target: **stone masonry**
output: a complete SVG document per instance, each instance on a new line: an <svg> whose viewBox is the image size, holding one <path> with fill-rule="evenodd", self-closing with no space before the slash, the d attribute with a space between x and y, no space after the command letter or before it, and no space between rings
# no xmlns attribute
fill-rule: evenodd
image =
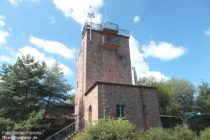
<svg viewBox="0 0 210 140"><path fill-rule="evenodd" d="M117 114L123 115L124 118L127 119L135 125L137 129L146 129L150 127L156 127L161 126L159 111L159 107L156 94L156 88L152 87L138 86L132 85L131 67L129 45L129 32L118 28L118 25L110 23L104 23L99 25L91 23L85 25L82 34L82 45L77 62L77 82L75 104L76 125L77 129L81 129L88 125L93 123L102 118L116 118ZM117 106L121 106L120 110L117 111Z"/></svg>

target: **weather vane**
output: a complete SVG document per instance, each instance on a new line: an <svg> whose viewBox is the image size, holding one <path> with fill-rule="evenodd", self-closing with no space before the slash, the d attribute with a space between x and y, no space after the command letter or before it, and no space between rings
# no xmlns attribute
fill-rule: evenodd
<svg viewBox="0 0 210 140"><path fill-rule="evenodd" d="M92 11L92 6L90 6L90 12L88 12L88 18L90 18L90 22L92 26L92 19L95 18L95 14L93 10Z"/></svg>
<svg viewBox="0 0 210 140"><path fill-rule="evenodd" d="M92 11L92 6L90 6L90 12L88 12L88 18L90 18L90 42L92 39L92 30L91 32L92 28L92 19L95 18L95 14L93 10Z"/></svg>

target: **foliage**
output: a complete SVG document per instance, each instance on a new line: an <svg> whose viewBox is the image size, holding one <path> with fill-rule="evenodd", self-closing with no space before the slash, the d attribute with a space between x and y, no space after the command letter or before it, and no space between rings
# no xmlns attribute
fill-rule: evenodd
<svg viewBox="0 0 210 140"><path fill-rule="evenodd" d="M51 108L52 106L65 103L65 101L68 97L67 92L71 90L71 86L67 83L63 76L62 71L58 64L54 64L51 68L48 68L44 62L39 62L34 60L34 58L29 55L26 56L18 57L15 63L10 65L3 64L0 69L0 123L2 128L8 130L20 130L43 129L47 129L52 127L51 123L46 123L45 116L50 113L53 112Z"/></svg>
<svg viewBox="0 0 210 140"><path fill-rule="evenodd" d="M189 129L188 128L186 125L180 125L176 127L175 128L174 130L170 129L156 128L152 128L149 130L140 134L139 140L196 140L197 138L197 136Z"/></svg>
<svg viewBox="0 0 210 140"><path fill-rule="evenodd" d="M114 120L109 119L107 120L99 120L99 122L97 124L86 129L75 136L74 140L111 140L133 140L137 139L137 135L135 132L134 126L127 120L120 119Z"/></svg>
<svg viewBox="0 0 210 140"><path fill-rule="evenodd" d="M126 120L119 119L117 120L101 120L95 125L87 128L77 134L74 138L74 140L138 140L188 140L196 140L198 139L197 135L188 128L187 125L181 125L177 126L173 129L155 128L151 128L145 132L141 132L137 133L132 125ZM205 135L208 135L207 131L206 133L205 131Z"/></svg>
<svg viewBox="0 0 210 140"><path fill-rule="evenodd" d="M157 82L154 77L144 77L139 80L139 84L149 86L153 86L157 87L157 93L159 104L160 110L160 114L163 115L172 115L179 116L185 124L186 122L187 124L188 118L192 115L190 114L196 112L195 107L194 94L195 90L194 86L187 80L183 79L177 79L173 78L167 81L163 82Z"/></svg>
<svg viewBox="0 0 210 140"><path fill-rule="evenodd" d="M188 123L189 116L190 118L192 114L193 113L196 111L195 108L194 94L195 90L194 85L189 82L188 80L182 79L178 79L172 78L172 79L167 82L171 85L171 86L175 92L175 93L172 106L172 111L178 116L179 116L184 124Z"/></svg>
<svg viewBox="0 0 210 140"><path fill-rule="evenodd" d="M47 121L43 119L45 111L43 110L38 111L40 112L34 112L30 113L29 118L26 120L24 120L19 123L15 123L14 128L17 130L40 130L40 129L42 130L48 128L52 127L51 126L51 124L47 122Z"/></svg>
<svg viewBox="0 0 210 140"><path fill-rule="evenodd" d="M210 105L210 88L208 83L203 81L202 81L199 87L199 94L197 98L197 101L198 111L203 114L210 114L210 109L209 111Z"/></svg>
<svg viewBox="0 0 210 140"><path fill-rule="evenodd" d="M154 79L156 78L152 76L149 77L143 77L139 79L138 84L139 85L148 86L152 86L156 83L158 82Z"/></svg>
<svg viewBox="0 0 210 140"><path fill-rule="evenodd" d="M0 131L5 130L11 130L14 125L14 121L13 123L10 119L2 118L1 116L0 121Z"/></svg>
<svg viewBox="0 0 210 140"><path fill-rule="evenodd" d="M70 95L68 99L68 103L71 105L75 105L75 95Z"/></svg>
<svg viewBox="0 0 210 140"><path fill-rule="evenodd" d="M72 88L67 84L67 80L63 78L63 74L62 70L59 66L58 64L54 64L51 68L46 70L46 74L43 83L45 90L45 95L47 98L47 105L54 104L56 104L64 101L68 99L67 91L68 91Z"/></svg>
<svg viewBox="0 0 210 140"><path fill-rule="evenodd" d="M194 116L190 117L188 122L189 128L198 134L200 134L198 133L204 130L204 129L210 125L210 115L206 114L195 114L197 115L192 115Z"/></svg>
<svg viewBox="0 0 210 140"><path fill-rule="evenodd" d="M200 140L209 140L210 138L210 127L208 127L201 133L200 138Z"/></svg>
<svg viewBox="0 0 210 140"><path fill-rule="evenodd" d="M177 126L176 126L174 131L176 139L179 140L196 140L197 138L196 134L192 131L189 129L187 125L179 125Z"/></svg>
<svg viewBox="0 0 210 140"><path fill-rule="evenodd" d="M157 95L159 103L160 110L160 114L163 115L176 115L171 111L173 110L173 106L172 106L174 101L175 91L172 86L173 85L168 84L170 83L165 82L162 82L158 83L154 83L153 85L158 88L157 91Z"/></svg>
<svg viewBox="0 0 210 140"><path fill-rule="evenodd" d="M197 106L196 107L197 111L196 111L197 113L190 117L189 122L189 127L194 131L198 133L203 130L210 125L210 110L209 112L210 104L210 88L208 83L204 81L202 81L198 88L199 94L197 95L196 102Z"/></svg>
<svg viewBox="0 0 210 140"><path fill-rule="evenodd" d="M151 128L151 129L147 131L140 134L139 140L176 140L175 138L172 130L160 128Z"/></svg>
<svg viewBox="0 0 210 140"><path fill-rule="evenodd" d="M142 77L144 78L140 78L138 82L140 84L138 85L151 86L157 87L157 94L160 110L160 114L163 115L174 115L172 111L173 110L172 106L174 99L175 91L172 86L172 85L167 82L157 82L154 77Z"/></svg>
<svg viewBox="0 0 210 140"><path fill-rule="evenodd" d="M90 135L88 131L87 130L87 129L84 130L76 134L76 136L74 136L73 140L92 140Z"/></svg>
<svg viewBox="0 0 210 140"><path fill-rule="evenodd" d="M163 115L168 115L177 116L181 119L183 123L188 125L190 129L191 129L198 134L199 132L204 130L206 127L210 125L210 109L209 111L210 105L210 87L208 82L202 81L198 88L199 94L196 94L194 85L189 82L188 80L182 79L177 79L173 78L167 81L163 82L156 82L154 78L150 77L148 78L144 77L139 80L139 83L143 85L149 86L153 86L157 87L157 93L160 109L160 113Z"/></svg>

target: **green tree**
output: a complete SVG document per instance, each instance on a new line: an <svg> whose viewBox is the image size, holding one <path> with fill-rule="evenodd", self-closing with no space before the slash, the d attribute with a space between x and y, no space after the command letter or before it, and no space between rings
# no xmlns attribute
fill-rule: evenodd
<svg viewBox="0 0 210 140"><path fill-rule="evenodd" d="M196 114L191 117L190 118L188 122L189 126L189 128L198 134L202 131L207 127L210 125L210 117L209 115L201 114L198 113Z"/></svg>
<svg viewBox="0 0 210 140"><path fill-rule="evenodd" d="M197 98L197 103L198 111L203 114L208 115L210 115L210 109L209 111L210 105L210 88L208 82L206 82L202 81L199 87L199 94Z"/></svg>
<svg viewBox="0 0 210 140"><path fill-rule="evenodd" d="M72 88L67 82L67 81L64 77L62 70L59 66L58 64L54 64L52 67L47 69L43 83L44 88L42 96L43 96L42 99L44 99L46 108L45 113L46 114L50 114L54 116L57 116L62 113L66 113L65 110L57 110L53 109L53 106L61 104L64 104L66 101L67 100L71 98L71 97L68 93Z"/></svg>
<svg viewBox="0 0 210 140"><path fill-rule="evenodd" d="M35 129L46 129L51 127L52 125L44 119L47 112L51 106L64 103L68 95L67 94L71 87L64 78L60 68L56 63L52 68L48 68L44 62L39 62L34 60L34 58L29 55L26 56L18 57L15 63L11 65L2 65L0 69L0 122L2 129L16 129L20 130L22 129L26 130Z"/></svg>
<svg viewBox="0 0 210 140"><path fill-rule="evenodd" d="M172 112L173 108L173 106L172 106L174 101L175 91L172 86L172 85L166 82L159 82L158 84L158 82L153 84L156 88L157 86L157 95L159 103L160 110L160 114L163 115L177 115Z"/></svg>
<svg viewBox="0 0 210 140"><path fill-rule="evenodd" d="M70 95L68 99L68 102L69 104L74 106L75 104L75 95Z"/></svg>
<svg viewBox="0 0 210 140"><path fill-rule="evenodd" d="M197 114L196 114L190 118L190 128L195 131L199 133L199 132L204 130L204 129L210 125L210 110L209 112L210 104L210 88L208 82L202 81L198 88L199 93L196 99L197 107L196 105L197 110Z"/></svg>
<svg viewBox="0 0 210 140"><path fill-rule="evenodd" d="M172 78L172 79L167 82L172 86L172 87L176 94L175 94L173 103L172 107L172 111L180 117L183 123L187 124L188 123L188 119L192 116L192 114L196 112L195 105L194 94L195 90L194 85L189 82L188 80L182 79L178 79Z"/></svg>
<svg viewBox="0 0 210 140"><path fill-rule="evenodd" d="M12 65L8 66L3 65L1 69L2 69L1 74L1 80L4 82L1 82L1 88L2 86L0 93L1 97L0 100L1 106L0 113L2 118L11 120L12 123L13 121L13 128L16 129L16 126L21 126L24 128L25 121L30 117L31 113L37 112L38 113L42 108L42 102L40 102L38 97L39 97L40 92L38 90L40 86L40 82L42 79L45 71L45 64L40 64L37 62L35 62L33 58L28 55L29 56L24 56L21 58L19 57L16 62Z"/></svg>
<svg viewBox="0 0 210 140"><path fill-rule="evenodd" d="M156 83L158 82L154 79L156 78L152 76L149 77L143 77L139 79L138 84L139 85L148 86L152 86Z"/></svg>
<svg viewBox="0 0 210 140"><path fill-rule="evenodd" d="M64 77L62 70L59 66L58 64L54 64L53 66L46 71L46 73L43 84L45 88L45 96L47 105L60 103L63 102L68 99L68 96L67 91L69 91L73 88L67 83L67 81Z"/></svg>
<svg viewBox="0 0 210 140"><path fill-rule="evenodd" d="M187 123L189 118L191 117L193 113L196 113L196 109L194 95L195 89L194 85L189 82L188 80L182 79L177 79L173 78L167 81L163 82L157 82L154 77L145 77L141 79L140 78L139 84L149 86L153 86L157 87L157 93L160 109L160 113L164 115L174 115L180 117L183 123Z"/></svg>
<svg viewBox="0 0 210 140"><path fill-rule="evenodd" d="M1 67L0 72L0 130L11 129L13 127L14 123L15 122L7 117L14 115L12 114L13 108L12 109L14 102L12 97L14 93L11 87L10 88L9 79L9 75L11 72L11 67L9 65L5 64L4 63Z"/></svg>

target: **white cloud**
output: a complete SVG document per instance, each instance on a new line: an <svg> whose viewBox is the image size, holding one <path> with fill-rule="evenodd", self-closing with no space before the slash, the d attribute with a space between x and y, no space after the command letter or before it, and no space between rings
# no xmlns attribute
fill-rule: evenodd
<svg viewBox="0 0 210 140"><path fill-rule="evenodd" d="M20 0L9 0L10 4L15 5L17 5L18 4Z"/></svg>
<svg viewBox="0 0 210 140"><path fill-rule="evenodd" d="M3 55L0 55L0 62L4 61L5 62L11 63L12 61L11 57Z"/></svg>
<svg viewBox="0 0 210 140"><path fill-rule="evenodd" d="M150 71L150 68L149 67L144 60L144 56L143 52L140 51L140 46L138 41L131 35L129 41L130 49L131 65L133 67L135 67L138 78L138 79L144 77L151 77L151 76L155 78L158 81L162 80L166 80L170 78L168 77L163 74L160 73L162 72L154 71Z"/></svg>
<svg viewBox="0 0 210 140"><path fill-rule="evenodd" d="M51 67L54 63L55 65L56 61L55 59L51 57L47 57L44 53L40 52L36 49L30 46L24 46L24 47L19 49L19 56L23 55L27 55L29 54L35 58L35 60L40 61L45 61L48 66ZM71 69L67 66L63 64L59 63L58 63L62 69L65 75L72 75L73 73Z"/></svg>
<svg viewBox="0 0 210 140"><path fill-rule="evenodd" d="M154 77L156 81L160 82L161 81L165 81L170 79L170 77L165 76L165 75L158 71L148 71L143 74L139 76L142 78L145 77Z"/></svg>
<svg viewBox="0 0 210 140"><path fill-rule="evenodd" d="M0 29L0 45L5 44L7 43L6 39L9 35L9 33L4 31L1 31Z"/></svg>
<svg viewBox="0 0 210 140"><path fill-rule="evenodd" d="M153 41L149 41L151 42L147 45L143 45L142 49L144 52L145 57L151 56L152 57L158 58L164 61L169 61L177 58L183 55L186 51L187 50L183 47L178 47L170 43L165 42L161 42L158 44L157 44Z"/></svg>
<svg viewBox="0 0 210 140"><path fill-rule="evenodd" d="M4 52L1 54L0 55L0 62L13 63L14 63L14 62L16 59L18 55L16 50L15 52L13 48L6 45L7 46L3 46L2 49L0 46L0 51Z"/></svg>
<svg viewBox="0 0 210 140"><path fill-rule="evenodd" d="M75 50L71 49L70 49L63 44L59 42L55 41L52 41L46 40L32 36L31 36L29 40L30 43L37 46L38 47L42 48L45 51L49 53L52 53L60 55L68 59L70 59L74 58L75 52Z"/></svg>
<svg viewBox="0 0 210 140"><path fill-rule="evenodd" d="M6 40L9 35L10 35L9 32L3 30L4 25L5 27L4 16L0 15L0 45L5 44L8 42Z"/></svg>
<svg viewBox="0 0 210 140"><path fill-rule="evenodd" d="M0 28L5 26L4 17L3 15L0 15Z"/></svg>
<svg viewBox="0 0 210 140"><path fill-rule="evenodd" d="M140 17L137 15L133 18L133 22L136 23L140 21Z"/></svg>
<svg viewBox="0 0 210 140"><path fill-rule="evenodd" d="M140 46L137 40L131 35L129 40L130 50L131 64L133 67L134 65L137 73L137 74L144 73L147 71L149 71L149 67L144 61L143 55L140 51Z"/></svg>
<svg viewBox="0 0 210 140"><path fill-rule="evenodd" d="M75 95L76 92L75 89L72 89L69 93L69 95Z"/></svg>
<svg viewBox="0 0 210 140"><path fill-rule="evenodd" d="M92 8L95 14L95 19L94 17L93 22L97 22L95 23L101 22L101 18L102 16L99 12L99 8L101 8L102 7L104 3L103 0L53 0L54 3L57 8L63 12L66 17L70 17L75 21L80 24L83 25L87 19L87 15L90 10L90 6L94 7Z"/></svg>
<svg viewBox="0 0 210 140"><path fill-rule="evenodd" d="M207 35L210 35L210 29L208 29L203 32Z"/></svg>
<svg viewBox="0 0 210 140"><path fill-rule="evenodd" d="M66 75L72 75L73 73L73 71L67 66L63 64L59 64L62 69L63 73Z"/></svg>
<svg viewBox="0 0 210 140"><path fill-rule="evenodd" d="M28 54L34 57L35 57L36 60L40 61L45 60L46 57L45 54L40 52L36 49L30 46L24 46L24 47L19 49L20 55L28 55Z"/></svg>
<svg viewBox="0 0 210 140"><path fill-rule="evenodd" d="M9 0L9 1L11 5L16 6L25 1L32 2L36 2L40 0Z"/></svg>

